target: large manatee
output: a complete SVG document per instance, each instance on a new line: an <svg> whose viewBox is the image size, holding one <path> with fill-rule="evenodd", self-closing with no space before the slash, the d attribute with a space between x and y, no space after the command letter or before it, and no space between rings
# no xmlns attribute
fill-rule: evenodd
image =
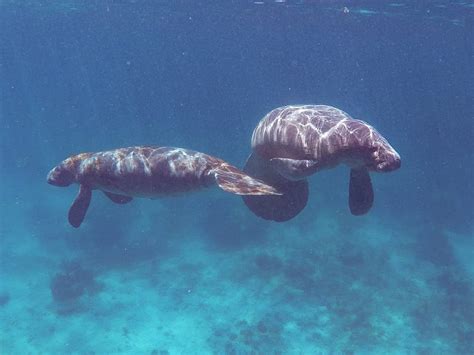
<svg viewBox="0 0 474 355"><path fill-rule="evenodd" d="M372 207L374 196L369 172L388 172L398 169L401 164L400 156L381 134L375 128L363 121L351 117L342 110L327 105L301 105L299 106L286 106L274 109L263 118L253 132L251 144L253 150L243 170L250 175L265 181L278 189L284 195L276 196L243 196L244 202L255 214L265 219L280 221L285 221L294 217L305 207L308 197L308 188L307 177L321 170L344 164L350 168L349 196L349 206L352 214L359 215L367 213Z"/></svg>

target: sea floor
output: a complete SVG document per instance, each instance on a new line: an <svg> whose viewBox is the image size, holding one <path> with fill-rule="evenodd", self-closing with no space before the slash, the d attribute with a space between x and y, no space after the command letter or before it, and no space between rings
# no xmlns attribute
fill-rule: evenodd
<svg viewBox="0 0 474 355"><path fill-rule="evenodd" d="M33 204L20 193L1 203L4 219L1 230L0 299L0 353L5 354L120 354L276 354L393 353L460 354L474 353L474 275L472 235L423 227L404 228L396 223L365 217L354 222L349 216L335 215L332 210L319 211L316 217L283 224L258 223L236 199L210 199L207 204L197 197L185 202L162 201L134 202L133 206L111 206L102 198L96 198L87 221L80 230L74 230L66 224L66 210L72 194L48 199L48 208ZM209 204L221 204L229 208L209 209ZM16 199L16 206L5 203Z"/></svg>

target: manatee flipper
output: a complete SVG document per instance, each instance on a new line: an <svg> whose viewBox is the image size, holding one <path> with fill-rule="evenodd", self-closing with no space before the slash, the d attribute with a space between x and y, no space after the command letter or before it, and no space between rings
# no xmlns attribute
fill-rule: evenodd
<svg viewBox="0 0 474 355"><path fill-rule="evenodd" d="M370 176L368 170L364 168L360 169L351 169L350 175L349 192L349 204L350 210L353 215L361 215L365 214L369 211L373 204L374 198L374 194L373 190Z"/></svg>
<svg viewBox="0 0 474 355"><path fill-rule="evenodd" d="M225 191L240 195L280 195L279 191L273 187L244 173L244 172L229 164L225 163L210 171L214 174L215 180L218 186Z"/></svg>
<svg viewBox="0 0 474 355"><path fill-rule="evenodd" d="M300 180L308 176L313 174L317 171L318 167L317 161L313 160L301 160L285 158L273 158L269 160L272 168L285 178L293 181Z"/></svg>
<svg viewBox="0 0 474 355"><path fill-rule="evenodd" d="M309 192L307 180L292 181L285 178L273 170L269 162L261 158L254 152L249 157L243 170L250 175L262 180L278 189L283 194L279 196L243 196L244 204L255 214L263 219L281 222L292 219L302 211L306 205Z"/></svg>
<svg viewBox="0 0 474 355"><path fill-rule="evenodd" d="M68 217L69 222L73 227L78 228L83 221L90 203L92 194L92 190L84 185L80 185L79 192L69 210Z"/></svg>
<svg viewBox="0 0 474 355"><path fill-rule="evenodd" d="M120 204L125 204L131 201L132 201L133 198L131 197L113 193L103 191L106 196L112 201L115 203Z"/></svg>

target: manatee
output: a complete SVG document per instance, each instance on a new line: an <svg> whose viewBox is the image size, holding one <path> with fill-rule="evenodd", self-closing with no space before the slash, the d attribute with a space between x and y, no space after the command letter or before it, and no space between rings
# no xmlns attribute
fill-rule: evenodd
<svg viewBox="0 0 474 355"><path fill-rule="evenodd" d="M206 154L186 149L170 147L156 147L138 146L93 153L84 153L72 156L66 159L50 171L47 177L47 183L57 186L65 187L74 183L79 184L79 193L70 207L68 216L69 222L72 226L78 228L83 221L90 203L93 190L101 190L113 203L122 204L130 202L134 197L155 198L172 195L186 193L215 185L228 192L239 195L278 195L279 193L275 188L249 176L237 168L222 160Z"/></svg>
<svg viewBox="0 0 474 355"><path fill-rule="evenodd" d="M374 195L369 172L388 172L398 169L401 165L400 156L382 135L374 127L363 121L353 118L343 111L334 107L323 105L281 106L268 113L259 123L253 133L251 143L252 151L243 170L250 175L270 184L284 194L276 196L243 196L244 203L258 216L265 219L277 221L285 221L293 218L305 208L308 198L308 177L322 170L332 168L340 164L345 164L350 168L349 189L349 207L352 215L362 215L367 213L373 205Z"/></svg>

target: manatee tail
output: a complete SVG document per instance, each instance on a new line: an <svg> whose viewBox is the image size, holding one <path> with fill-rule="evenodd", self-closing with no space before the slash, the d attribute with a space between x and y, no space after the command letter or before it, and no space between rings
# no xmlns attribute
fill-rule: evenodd
<svg viewBox="0 0 474 355"><path fill-rule="evenodd" d="M220 188L228 192L240 195L278 195L282 194L278 190L271 186L266 184L263 182L249 176L237 168L229 164L225 163L213 169L214 176L217 184Z"/></svg>
<svg viewBox="0 0 474 355"><path fill-rule="evenodd" d="M252 153L249 157L243 170L250 175L262 180L278 189L283 194L278 196L243 196L244 202L252 212L263 219L281 222L292 219L302 211L306 205L309 192L307 179L295 181L288 180L279 174L271 168L270 163L259 157L256 153Z"/></svg>
<svg viewBox="0 0 474 355"><path fill-rule="evenodd" d="M83 221L90 203L91 199L92 193L91 189L83 185L80 185L79 192L69 210L68 217L69 222L73 227L78 228Z"/></svg>
<svg viewBox="0 0 474 355"><path fill-rule="evenodd" d="M368 170L364 168L362 169L351 169L350 175L349 192L349 204L350 210L353 215L361 215L365 214L369 211L373 204L374 198L374 194L372 186L371 179Z"/></svg>

